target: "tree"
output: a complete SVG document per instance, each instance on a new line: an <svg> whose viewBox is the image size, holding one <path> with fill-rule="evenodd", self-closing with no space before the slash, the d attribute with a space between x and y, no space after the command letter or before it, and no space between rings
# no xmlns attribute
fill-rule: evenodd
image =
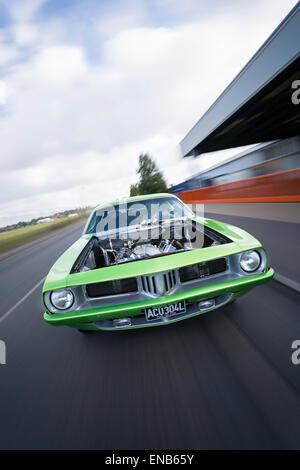
<svg viewBox="0 0 300 470"><path fill-rule="evenodd" d="M137 183L135 184L130 185L130 197L139 195L139 184Z"/></svg>
<svg viewBox="0 0 300 470"><path fill-rule="evenodd" d="M155 193L166 192L168 191L167 185L162 174L158 169L153 159L152 159L146 154L141 154L139 157L139 167L136 174L139 174L139 182L130 186L130 196L142 195Z"/></svg>

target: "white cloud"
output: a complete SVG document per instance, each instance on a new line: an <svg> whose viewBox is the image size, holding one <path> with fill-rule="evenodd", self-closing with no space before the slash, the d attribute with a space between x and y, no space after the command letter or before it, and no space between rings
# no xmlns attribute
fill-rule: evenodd
<svg viewBox="0 0 300 470"><path fill-rule="evenodd" d="M144 70L145 66L147 69L158 62L172 51L177 38L181 37L180 32L170 28L144 28L136 28L122 31L116 34L113 39L107 41L106 46L106 50L107 58L119 68L123 66L131 70L134 69Z"/></svg>
<svg viewBox="0 0 300 470"><path fill-rule="evenodd" d="M6 85L4 81L0 80L0 105L2 105L6 103Z"/></svg>
<svg viewBox="0 0 300 470"><path fill-rule="evenodd" d="M37 41L39 36L39 32L37 28L28 23L25 23L21 22L23 23L17 23L12 29L14 37L14 39L16 44L22 46L27 46L33 44Z"/></svg>
<svg viewBox="0 0 300 470"><path fill-rule="evenodd" d="M7 44L5 43L1 43L1 39L0 42L0 67L6 66L8 64L18 59L19 55L20 55L17 49L12 45Z"/></svg>
<svg viewBox="0 0 300 470"><path fill-rule="evenodd" d="M64 46L54 46L43 49L36 57L31 65L27 78L30 79L38 85L36 86L63 87L69 84L74 86L74 81L83 77L84 79L88 76L88 71L84 59L82 49L78 47Z"/></svg>
<svg viewBox="0 0 300 470"><path fill-rule="evenodd" d="M2 0L3 5L5 5L8 10L10 15L14 21L14 22L18 22L31 21L38 10L47 0Z"/></svg>
<svg viewBox="0 0 300 470"><path fill-rule="evenodd" d="M40 7L44 4L46 0L4 0L3 4L5 5L9 12L10 17L13 21L9 29L13 37L15 44L19 46L27 46L33 44L39 40L39 34L38 27L33 23L34 17Z"/></svg>
<svg viewBox="0 0 300 470"><path fill-rule="evenodd" d="M17 43L35 44L33 54L21 63L11 66L5 79L9 92L5 107L5 118L0 118L1 170L0 225L21 218L30 218L42 211L43 215L60 208L75 206L81 204L96 204L102 200L128 194L130 184L136 181L137 156L141 152L149 152L154 157L170 183L177 183L193 172L189 161L180 159L177 144L183 136L234 77L271 32L295 2L256 2L239 8L239 4L231 10L175 26L159 27L137 25L139 14L130 22L120 23L120 30L112 18L114 35L103 41L103 31L99 31L99 63L91 65L88 60L86 50L81 44L72 45L62 42L61 23L56 41L52 26L33 23L34 13L41 2L31 2L29 7L20 5L21 11L11 10L15 23L13 30L16 43L11 46L15 52ZM93 48L98 48L95 40Z"/></svg>

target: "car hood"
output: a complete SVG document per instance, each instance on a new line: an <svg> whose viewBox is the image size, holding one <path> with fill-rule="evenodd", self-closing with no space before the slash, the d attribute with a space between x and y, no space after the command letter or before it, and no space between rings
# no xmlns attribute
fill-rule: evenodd
<svg viewBox="0 0 300 470"><path fill-rule="evenodd" d="M105 267L88 271L70 274L73 264L93 235L84 235L63 253L53 266L50 271L44 283L43 292L50 290L72 286L92 283L113 280L149 274L179 268L179 267L230 255L246 250L261 247L261 243L252 236L240 228L221 222L210 219L203 219L195 216L196 220L204 225L217 231L231 239L231 243L171 254L165 256L140 260L122 264Z"/></svg>

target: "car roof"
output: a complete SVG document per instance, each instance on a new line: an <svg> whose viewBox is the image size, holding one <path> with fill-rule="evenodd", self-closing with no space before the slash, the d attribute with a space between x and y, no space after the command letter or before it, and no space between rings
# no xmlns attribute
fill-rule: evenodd
<svg viewBox="0 0 300 470"><path fill-rule="evenodd" d="M96 210L100 209L104 207L133 202L143 200L160 198L167 197L172 197L176 199L178 199L178 197L170 193L155 193L157 194L152 194L142 195L131 197L125 198L121 198L115 201L106 202L96 206L94 210Z"/></svg>

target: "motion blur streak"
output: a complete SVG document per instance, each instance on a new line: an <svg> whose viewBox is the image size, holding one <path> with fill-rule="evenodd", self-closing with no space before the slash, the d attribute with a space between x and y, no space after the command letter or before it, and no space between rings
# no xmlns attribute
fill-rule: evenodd
<svg viewBox="0 0 300 470"><path fill-rule="evenodd" d="M217 202L215 203L232 202L300 202L300 168L284 171L272 174L264 175L214 186L187 191L180 193L179 196L187 203L194 203Z"/></svg>
<svg viewBox="0 0 300 470"><path fill-rule="evenodd" d="M39 288L30 294L0 326L0 337L7 345L7 365L0 368L0 448L101 448L105 449L148 448L166 449L171 448L299 448L300 396L300 369L291 362L291 345L300 330L299 294L274 281L266 285L258 287L234 304L202 316L162 328L83 335L71 329L50 327L43 322ZM3 294L0 299L0 312L6 312L46 274L54 261L80 234L82 229L81 224L42 242L0 262L0 280ZM223 219L246 228L243 224L251 224L252 233L258 236L263 229L266 237L276 222L222 215ZM281 257L285 257L286 243L281 244ZM266 244L274 259L273 247ZM284 222L280 231L290 224Z"/></svg>

